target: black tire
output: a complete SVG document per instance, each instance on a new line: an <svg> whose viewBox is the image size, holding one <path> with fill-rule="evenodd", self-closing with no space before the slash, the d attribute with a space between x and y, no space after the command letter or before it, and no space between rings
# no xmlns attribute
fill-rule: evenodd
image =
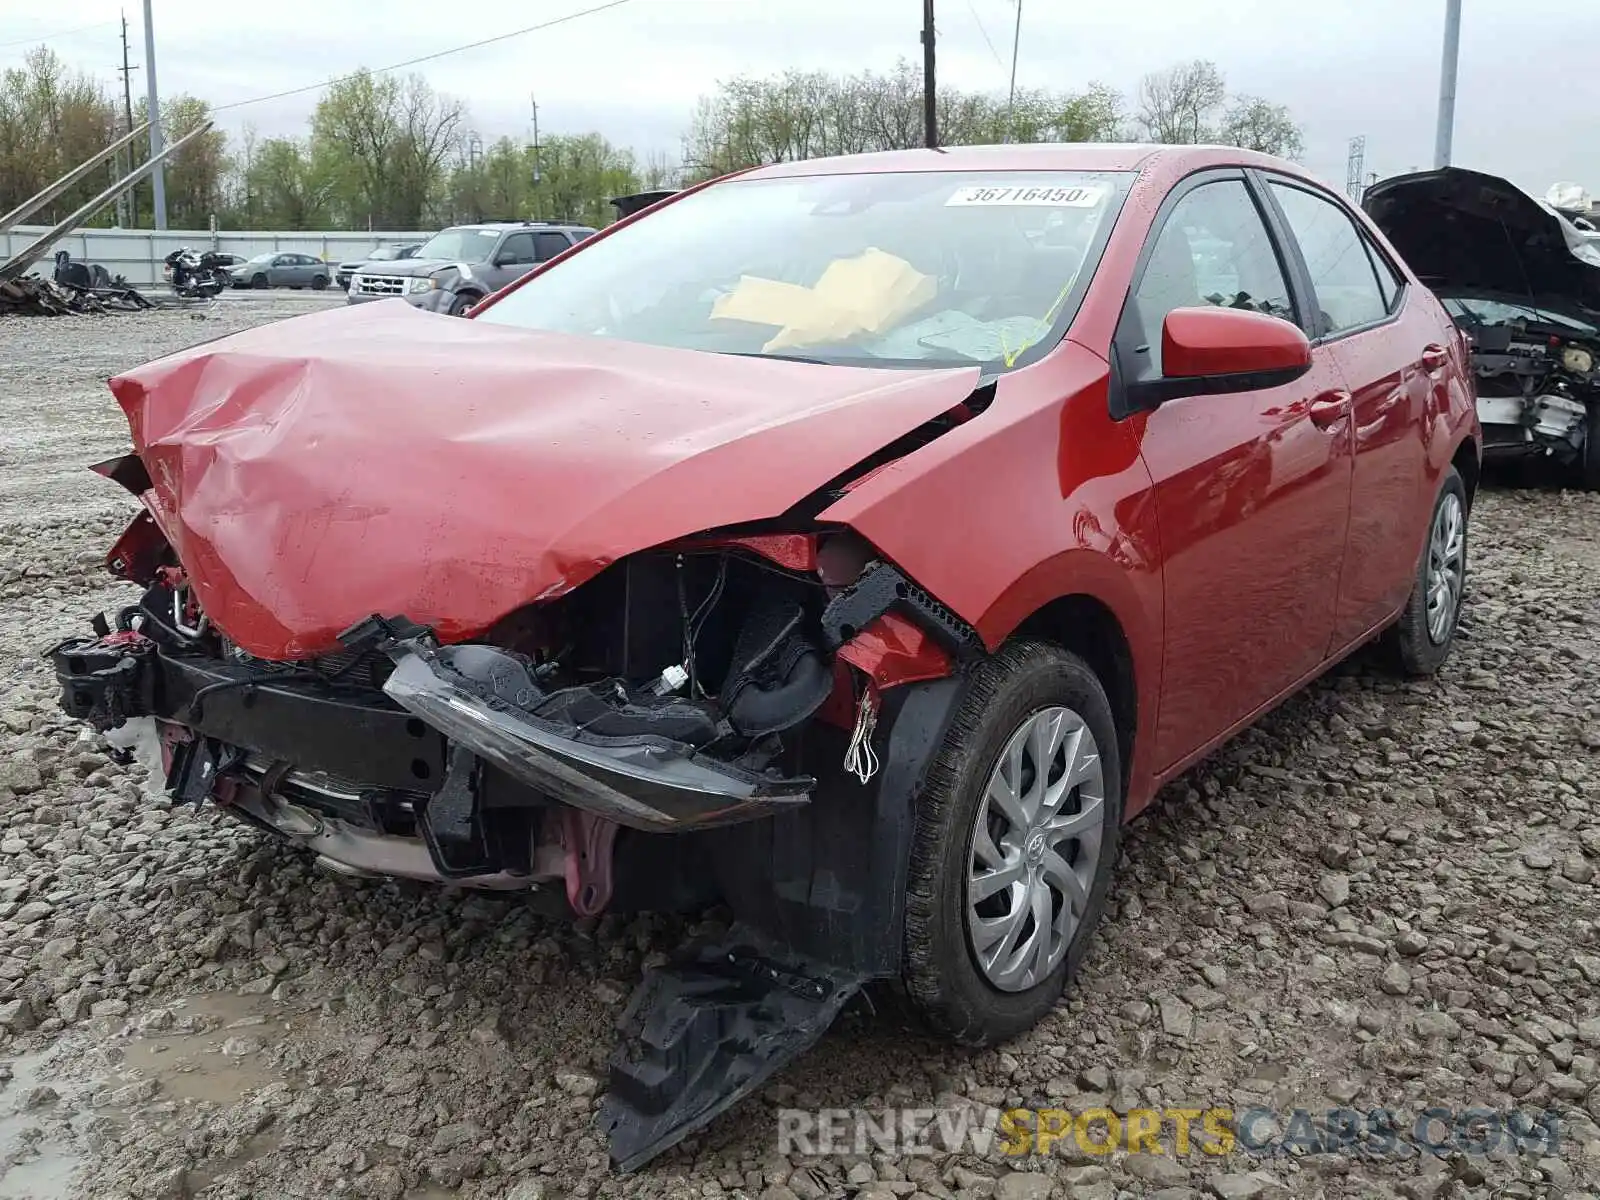
<svg viewBox="0 0 1600 1200"><path fill-rule="evenodd" d="M1123 804L1123 781L1115 722L1103 687L1091 669L1078 657L1046 642L1008 644L976 670L933 763L919 801L907 881L904 980L911 999L934 1027L962 1045L983 1046L1017 1036L1032 1027L1056 1005L1068 981L1075 975L1104 907L1117 851ZM1082 916L1060 963L1042 981L1023 991L1003 991L989 981L978 966L966 932L966 893L974 827L989 779L1005 746L1030 715L1053 706L1067 707L1083 718L1099 749L1105 794L1099 831L1100 855Z"/></svg>
<svg viewBox="0 0 1600 1200"><path fill-rule="evenodd" d="M313 290L319 291L324 290L328 287L329 281L326 276L318 275L313 277L311 285Z"/></svg>
<svg viewBox="0 0 1600 1200"><path fill-rule="evenodd" d="M459 295L454 298L447 311L447 315L458 317L465 316L466 312L477 302L478 296L468 295Z"/></svg>
<svg viewBox="0 0 1600 1200"><path fill-rule="evenodd" d="M251 280L251 286L258 289L264 289L269 286L268 277L263 273L256 273Z"/></svg>
<svg viewBox="0 0 1600 1200"><path fill-rule="evenodd" d="M1452 465L1447 468L1434 504L1430 510L1427 530L1411 593L1400 618L1385 634L1385 644L1394 665L1402 674L1413 677L1427 677L1436 674L1449 655L1459 622L1467 578L1470 515L1464 482ZM1428 612L1428 580L1433 552L1434 531L1441 511L1453 499L1461 511L1460 580L1452 612L1440 638L1430 631Z"/></svg>
<svg viewBox="0 0 1600 1200"><path fill-rule="evenodd" d="M1590 491L1600 491L1600 400L1591 400L1587 408L1585 428L1585 439L1581 459L1581 478L1583 489Z"/></svg>

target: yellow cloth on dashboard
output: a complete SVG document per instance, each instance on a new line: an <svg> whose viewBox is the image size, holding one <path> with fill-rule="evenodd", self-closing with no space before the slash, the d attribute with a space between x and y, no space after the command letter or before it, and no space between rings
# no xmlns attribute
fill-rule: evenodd
<svg viewBox="0 0 1600 1200"><path fill-rule="evenodd" d="M754 276L741 276L738 286L714 302L711 317L780 326L779 331L762 347L765 352L800 346L848 340L863 333L876 334L890 328L933 299L938 286L934 277L918 272L908 261L872 247L857 256L832 260L812 288Z"/></svg>

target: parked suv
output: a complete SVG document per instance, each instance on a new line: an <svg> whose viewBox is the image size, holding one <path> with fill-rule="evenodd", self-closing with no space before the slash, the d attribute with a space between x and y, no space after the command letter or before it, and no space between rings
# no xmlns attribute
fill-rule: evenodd
<svg viewBox="0 0 1600 1200"><path fill-rule="evenodd" d="M371 264L351 276L347 303L354 304L401 295L417 308L460 316L478 300L508 284L596 232L587 226L530 221L464 225L445 229L423 244L412 259L389 263Z"/></svg>

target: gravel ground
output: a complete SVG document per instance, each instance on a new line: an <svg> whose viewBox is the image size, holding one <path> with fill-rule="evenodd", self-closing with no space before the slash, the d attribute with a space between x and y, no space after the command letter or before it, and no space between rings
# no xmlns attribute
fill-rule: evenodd
<svg viewBox="0 0 1600 1200"><path fill-rule="evenodd" d="M1399 684L1362 659L1347 665L1169 789L1127 839L1112 911L1070 1000L1030 1036L998 1052L961 1053L917 1033L892 1004L853 1013L763 1094L635 1177L611 1177L592 1115L613 1024L643 965L677 943L684 925L658 919L554 924L506 898L328 879L244 829L146 799L141 768L116 766L81 728L58 715L40 649L127 596L100 573L101 555L132 510L117 490L82 467L126 447L126 427L103 385L108 375L163 352L313 306L306 298L227 298L204 312L0 322L0 1198L91 1198L752 1196L794 1198L1129 1196L1519 1197L1588 1195L1600 1174L1600 536L1600 496L1488 488L1475 515L1470 603L1454 659L1438 681ZM971 1155L810 1159L776 1154L776 1109L938 1104L985 1110L1016 1105L1392 1109L1408 1122L1427 1106L1566 1111L1558 1150L1393 1155L1094 1156L1077 1151L1019 1162Z"/></svg>

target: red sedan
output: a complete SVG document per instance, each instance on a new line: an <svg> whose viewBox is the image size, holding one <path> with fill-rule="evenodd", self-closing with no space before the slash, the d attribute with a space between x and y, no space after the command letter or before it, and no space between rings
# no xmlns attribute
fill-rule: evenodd
<svg viewBox="0 0 1600 1200"><path fill-rule="evenodd" d="M972 1045L1020 1034L1056 1004L1104 905L1121 826L1161 785L1358 647L1381 638L1405 672L1432 673L1448 654L1460 610L1480 442L1465 346L1446 313L1360 212L1289 163L1230 149L1019 145L773 165L669 197L575 248L455 321L389 302L299 318L200 345L112 380L133 432L134 454L100 467L146 504L108 561L144 598L54 653L67 710L151 753L173 796L247 820L336 870L550 893L574 913L728 904L738 921L727 939L644 978L602 1112L618 1163L635 1166L712 1117L811 1042L865 980L900 979L935 1026Z"/></svg>

